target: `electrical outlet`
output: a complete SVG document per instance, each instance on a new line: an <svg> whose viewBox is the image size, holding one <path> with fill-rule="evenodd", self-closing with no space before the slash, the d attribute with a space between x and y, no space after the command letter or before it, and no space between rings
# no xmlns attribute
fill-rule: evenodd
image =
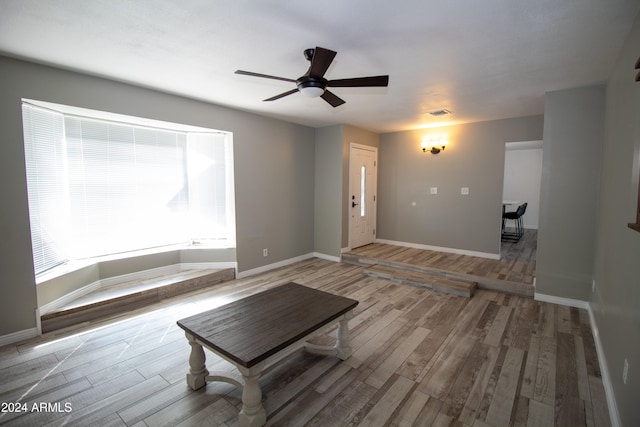
<svg viewBox="0 0 640 427"><path fill-rule="evenodd" d="M461 195L469 195L469 187L461 187Z"/></svg>
<svg viewBox="0 0 640 427"><path fill-rule="evenodd" d="M434 195L438 194L438 188L436 187L431 187L430 190L430 194Z"/></svg>
<svg viewBox="0 0 640 427"><path fill-rule="evenodd" d="M623 383L626 384L627 384L628 380L629 366L628 361L625 357L624 362L622 375Z"/></svg>
<svg viewBox="0 0 640 427"><path fill-rule="evenodd" d="M264 248L263 251L263 257L267 257L268 255L268 248Z"/></svg>

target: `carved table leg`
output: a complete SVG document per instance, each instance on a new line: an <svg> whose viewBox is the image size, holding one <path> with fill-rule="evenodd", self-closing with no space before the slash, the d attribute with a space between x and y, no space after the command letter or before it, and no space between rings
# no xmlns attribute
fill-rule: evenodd
<svg viewBox="0 0 640 427"><path fill-rule="evenodd" d="M244 380L244 384L242 396L242 409L239 415L239 425L242 427L256 427L264 425L266 421L266 412L262 405L262 392L258 381L264 367L264 361L250 368L246 368L238 365L238 369L242 375Z"/></svg>
<svg viewBox="0 0 640 427"><path fill-rule="evenodd" d="M195 337L188 333L185 333L191 347L191 352L189 358L189 363L190 369L186 376L187 383L194 391L206 385L206 377L210 374L206 368L206 357L202 346L196 342Z"/></svg>
<svg viewBox="0 0 640 427"><path fill-rule="evenodd" d="M350 357L352 353L352 349L350 345L350 337L348 325L349 320L353 317L352 311L348 311L339 321L339 326L337 332L337 338L335 347L336 349L336 354L339 359L344 360Z"/></svg>

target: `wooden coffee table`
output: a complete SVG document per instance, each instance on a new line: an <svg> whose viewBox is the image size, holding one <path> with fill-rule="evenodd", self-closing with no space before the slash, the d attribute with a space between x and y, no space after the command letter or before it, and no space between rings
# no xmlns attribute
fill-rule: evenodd
<svg viewBox="0 0 640 427"><path fill-rule="evenodd" d="M312 352L327 355L333 355L344 360L352 354L349 340L348 321L352 316L352 310L358 305L358 301L310 288L294 283L288 283L211 310L177 321L178 326L184 330L190 345L189 370L186 377L188 385L194 390L205 386L207 381L224 381L242 388L242 408L239 415L239 425L244 426L262 426L266 421L266 413L262 405L262 392L258 381L261 376L285 358L303 347ZM205 366L206 359L203 346L235 365L243 378L233 378L227 373L210 373ZM339 321L335 346L327 347L310 344L307 340L330 329Z"/></svg>

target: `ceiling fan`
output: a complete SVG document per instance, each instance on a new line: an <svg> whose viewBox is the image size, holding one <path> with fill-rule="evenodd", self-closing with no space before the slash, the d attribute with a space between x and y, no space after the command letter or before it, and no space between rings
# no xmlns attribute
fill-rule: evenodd
<svg viewBox="0 0 640 427"><path fill-rule="evenodd" d="M332 106L336 107L346 102L326 88L333 87L384 87L388 86L389 76L387 75L341 79L333 80L327 80L324 75L338 52L320 47L319 47L304 50L304 57L311 62L310 66L307 72L296 80L292 79L251 72L250 71L236 70L236 74L279 80L295 83L298 88L276 95L263 101L273 101L295 93L299 91L305 95L311 97L320 97Z"/></svg>

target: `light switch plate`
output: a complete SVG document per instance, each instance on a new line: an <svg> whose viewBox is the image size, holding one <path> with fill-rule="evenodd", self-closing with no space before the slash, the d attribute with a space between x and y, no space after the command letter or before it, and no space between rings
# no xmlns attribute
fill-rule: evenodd
<svg viewBox="0 0 640 427"><path fill-rule="evenodd" d="M461 195L469 195L469 187L461 187Z"/></svg>
<svg viewBox="0 0 640 427"><path fill-rule="evenodd" d="M432 194L433 195L438 193L438 188L436 187L431 187L430 190L430 194Z"/></svg>

